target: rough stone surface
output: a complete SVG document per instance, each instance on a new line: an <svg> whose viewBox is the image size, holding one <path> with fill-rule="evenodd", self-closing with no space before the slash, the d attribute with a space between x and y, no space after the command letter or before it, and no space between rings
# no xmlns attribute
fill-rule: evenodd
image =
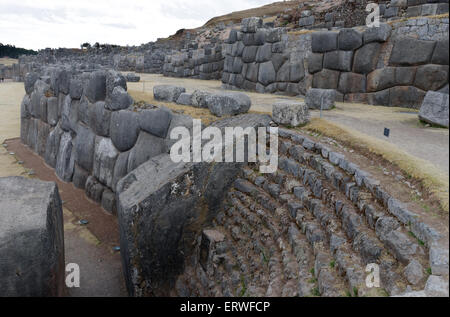
<svg viewBox="0 0 450 317"><path fill-rule="evenodd" d="M273 105L273 109L272 118L276 123L281 124L288 125L294 127L306 124L310 121L310 117L309 110L306 104L302 103L286 101L281 101L283 102L278 102Z"/></svg>
<svg viewBox="0 0 450 317"><path fill-rule="evenodd" d="M130 172L153 157L167 152L168 150L166 146L165 140L157 137L148 133L141 131L135 145L131 151L128 160L128 172Z"/></svg>
<svg viewBox="0 0 450 317"><path fill-rule="evenodd" d="M372 42L384 42L389 38L391 34L392 28L389 24L384 23L380 23L380 27L374 27L368 28L364 31L363 35L363 39L365 44Z"/></svg>
<svg viewBox="0 0 450 317"><path fill-rule="evenodd" d="M182 93L179 97L176 102L178 104L190 106L192 105L192 94L184 93Z"/></svg>
<svg viewBox="0 0 450 317"><path fill-rule="evenodd" d="M431 90L435 91L439 89L448 84L449 66L445 65L439 65L427 64L429 65L418 66L416 74L414 84L414 86L418 88L426 91Z"/></svg>
<svg viewBox="0 0 450 317"><path fill-rule="evenodd" d="M404 274L410 284L415 285L421 282L424 277L424 269L421 264L417 261L416 260L412 260L405 269Z"/></svg>
<svg viewBox="0 0 450 317"><path fill-rule="evenodd" d="M336 51L328 52L324 54L324 58L323 67L329 69L344 71L351 71L352 67L353 55L353 51L348 51L338 50Z"/></svg>
<svg viewBox="0 0 450 317"><path fill-rule="evenodd" d="M199 90L195 90L192 95L192 106L202 108L208 108L207 101L206 103L206 99L210 94L210 93L203 91Z"/></svg>
<svg viewBox="0 0 450 317"><path fill-rule="evenodd" d="M353 72L365 74L369 73L374 70L377 64L381 48L381 44L377 42L371 42L373 43L366 44L355 52L353 63Z"/></svg>
<svg viewBox="0 0 450 317"><path fill-rule="evenodd" d="M84 89L84 93L87 98L93 103L105 100L106 94L106 73L103 71L95 71L90 75L90 79L86 83Z"/></svg>
<svg viewBox="0 0 450 317"><path fill-rule="evenodd" d="M430 61L434 50L435 42L431 41L427 41L414 39L409 37L402 37L395 41L394 45L390 59L390 63L394 65L413 65L426 63Z"/></svg>
<svg viewBox="0 0 450 317"><path fill-rule="evenodd" d="M97 137L95 144L94 160L93 169L93 175L102 183L106 185L111 188L113 179L114 167L117 158L119 153L109 138Z"/></svg>
<svg viewBox="0 0 450 317"><path fill-rule="evenodd" d="M247 95L243 93L239 93L229 92L230 93L213 94L206 96L206 102L211 113L219 117L226 115L235 115L244 113L248 112L251 106L251 99Z"/></svg>
<svg viewBox="0 0 450 317"><path fill-rule="evenodd" d="M58 177L62 180L66 182L71 182L73 174L74 164L74 157L72 154L72 149L73 147L72 142L72 138L69 132L65 132L61 137L55 170Z"/></svg>
<svg viewBox="0 0 450 317"><path fill-rule="evenodd" d="M121 253L124 266L124 274L129 294L133 296L167 296L174 287L177 278L184 270L185 258L194 251L194 242L214 219L221 209L226 193L234 182L240 170L240 164L236 163L213 164L207 163L174 163L166 153L151 159L121 180L117 186L118 212L120 227ZM241 115L213 123L219 128L239 126L248 127L267 126L270 118L259 115ZM141 260L136 262L137 257Z"/></svg>
<svg viewBox="0 0 450 317"><path fill-rule="evenodd" d="M429 296L440 297L448 297L449 295L449 284L448 280L444 279L443 277L431 275L428 279L425 287L425 291Z"/></svg>
<svg viewBox="0 0 450 317"><path fill-rule="evenodd" d="M34 297L63 296L65 273L63 219L62 206L56 183L47 182L19 177L0 178L0 212L2 221L0 223L0 259L1 264L0 275L0 297Z"/></svg>
<svg viewBox="0 0 450 317"><path fill-rule="evenodd" d="M353 50L357 49L362 46L363 40L362 33L354 29L350 28L345 28L347 29L342 29L339 31L338 40L338 48L341 50Z"/></svg>
<svg viewBox="0 0 450 317"><path fill-rule="evenodd" d="M139 124L141 129L158 137L162 138L166 138L170 125L172 118L172 112L167 108L158 108L154 109L145 110L141 111L138 116Z"/></svg>
<svg viewBox="0 0 450 317"><path fill-rule="evenodd" d="M169 85L158 85L153 88L153 91L155 100L162 101L176 102L181 94L182 93L186 92L185 88Z"/></svg>
<svg viewBox="0 0 450 317"><path fill-rule="evenodd" d="M134 101L133 100L133 99L122 86L118 86L113 89L113 90L108 102L106 103L106 107L110 110L119 110L126 109L132 105Z"/></svg>
<svg viewBox="0 0 450 317"><path fill-rule="evenodd" d="M329 110L335 107L335 103L336 95L336 91L332 89L320 89L312 88L308 90L306 95L305 102L309 109L316 109Z"/></svg>
<svg viewBox="0 0 450 317"><path fill-rule="evenodd" d="M131 149L134 145L138 137L139 132L139 128L138 115L134 112L126 110L120 110L122 111L112 112L111 118L110 135L114 145L119 151L123 152Z"/></svg>
<svg viewBox="0 0 450 317"><path fill-rule="evenodd" d="M314 32L312 35L312 51L315 53L321 53L336 50L338 47L338 33L336 32Z"/></svg>
<svg viewBox="0 0 450 317"><path fill-rule="evenodd" d="M426 95L419 113L420 120L433 124L449 128L449 95L447 94L437 92L429 91Z"/></svg>

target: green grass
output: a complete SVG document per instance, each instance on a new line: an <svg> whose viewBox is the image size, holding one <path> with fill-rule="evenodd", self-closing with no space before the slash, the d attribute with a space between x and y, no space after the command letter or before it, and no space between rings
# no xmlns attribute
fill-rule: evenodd
<svg viewBox="0 0 450 317"><path fill-rule="evenodd" d="M411 231L408 232L410 236L416 239L419 245L424 246L425 246L425 242L421 240Z"/></svg>
<svg viewBox="0 0 450 317"><path fill-rule="evenodd" d="M247 291L247 287L243 276L241 276L241 291L239 293L239 297L244 297L246 295Z"/></svg>
<svg viewBox="0 0 450 317"><path fill-rule="evenodd" d="M336 264L335 260L332 260L330 263L330 267L333 268L335 268L335 264Z"/></svg>
<svg viewBox="0 0 450 317"><path fill-rule="evenodd" d="M320 292L318 288L319 287L316 287L311 290L311 294L314 296L318 296L316 297L320 296Z"/></svg>
<svg viewBox="0 0 450 317"><path fill-rule="evenodd" d="M311 284L313 284L317 282L317 279L315 278L311 278L308 282Z"/></svg>

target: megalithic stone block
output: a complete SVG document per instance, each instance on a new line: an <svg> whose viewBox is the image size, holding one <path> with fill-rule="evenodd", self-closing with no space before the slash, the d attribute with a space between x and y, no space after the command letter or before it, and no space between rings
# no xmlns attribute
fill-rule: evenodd
<svg viewBox="0 0 450 317"><path fill-rule="evenodd" d="M8 296L32 296L36 297L51 296L61 296L64 288L65 267L64 254L64 238L62 206L56 183L47 182L19 177L0 178L0 272L0 297Z"/></svg>

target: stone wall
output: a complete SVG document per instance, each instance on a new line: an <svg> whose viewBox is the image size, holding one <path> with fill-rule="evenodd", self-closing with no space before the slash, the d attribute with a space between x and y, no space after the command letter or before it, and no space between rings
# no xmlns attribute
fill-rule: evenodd
<svg viewBox="0 0 450 317"><path fill-rule="evenodd" d="M222 51L222 45L209 45L204 48L196 48L184 49L180 52L175 53L170 55L166 55L164 62L163 71L164 76L190 78L208 80L217 80L221 78L224 64L224 59Z"/></svg>
<svg viewBox="0 0 450 317"><path fill-rule="evenodd" d="M407 17L430 16L444 14L449 12L448 0L392 0L390 1L379 1L380 7L380 13L382 17L388 20L395 20L401 17Z"/></svg>
<svg viewBox="0 0 450 317"><path fill-rule="evenodd" d="M317 143L300 133L280 128L279 153L279 170L273 174L261 175L257 163L244 166L228 195L222 209L197 238L195 250L187 260L185 272L180 275L171 294L175 296L333 296L384 296L408 293L412 296L436 296L448 294L448 247L443 234L425 223L402 203L387 193L380 182L344 156L329 149L326 144ZM371 288L366 287L366 264L375 263L380 266L381 288ZM424 272L428 267L430 276Z"/></svg>
<svg viewBox="0 0 450 317"><path fill-rule="evenodd" d="M133 100L126 91L127 86L125 79L121 74L111 70L98 70L91 72L77 72L71 67L56 66L45 68L41 74L29 73L25 79L25 94L21 107L21 141L43 158L48 165L54 168L58 177L66 182L73 182L77 188L85 189L87 196L99 203L109 212L116 213L115 190L117 182L124 176L149 159L162 153L167 153L171 142L168 138L169 131L175 126L192 126L192 120L187 116L172 113L169 109L150 106L135 106Z"/></svg>
<svg viewBox="0 0 450 317"><path fill-rule="evenodd" d="M25 65L17 64L18 63L8 66L0 64L0 77L6 79L11 79L14 81L23 81L25 74L29 71L29 67Z"/></svg>
<svg viewBox="0 0 450 317"><path fill-rule="evenodd" d="M314 32L303 34L286 34L284 29L277 28L271 29L261 28L263 22L256 18L244 20L241 30L232 32L227 43L224 70L222 80L224 88L252 90L269 93L283 93L291 95L305 95L309 88L336 89L338 101L362 102L377 105L398 106L419 108L427 90L448 89L448 24L448 16L438 18L420 18L388 24L381 24L380 28L359 27L348 29Z"/></svg>

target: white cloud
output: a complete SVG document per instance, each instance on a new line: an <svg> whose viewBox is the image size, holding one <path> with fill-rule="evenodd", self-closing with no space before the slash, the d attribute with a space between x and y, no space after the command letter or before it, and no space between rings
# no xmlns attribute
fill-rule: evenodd
<svg viewBox="0 0 450 317"><path fill-rule="evenodd" d="M201 26L208 20L213 17L274 2L270 0L197 0L193 1L171 0L154 0L150 1L140 0L67 0L63 1L53 0L23 0L19 2L12 0L0 0L0 42L27 48L40 49L48 47L77 47L86 41L93 43L97 42L124 45L138 45L152 41L160 37L167 37L182 28L193 28Z"/></svg>

